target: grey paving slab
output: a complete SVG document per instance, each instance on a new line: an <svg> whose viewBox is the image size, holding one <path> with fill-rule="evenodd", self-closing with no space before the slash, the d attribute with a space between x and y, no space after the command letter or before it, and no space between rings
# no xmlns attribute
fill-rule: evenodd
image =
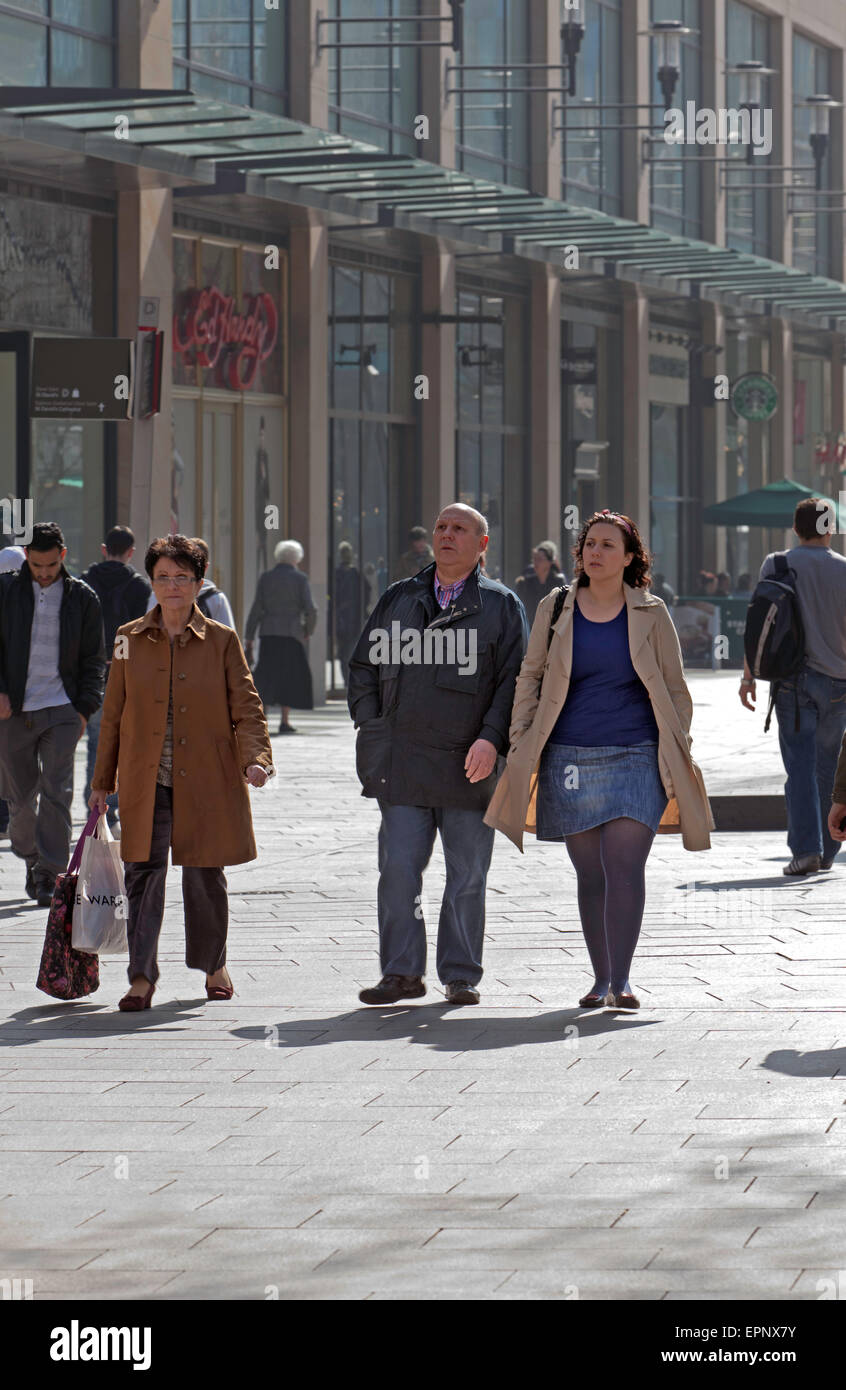
<svg viewBox="0 0 846 1390"><path fill-rule="evenodd" d="M117 1013L126 963L103 961L101 990L74 1005L50 1001L33 987L46 916L23 897L19 862L0 841L0 1275L31 1278L37 1298L606 1300L811 1299L840 1277L846 1099L846 949L842 908L845 867L798 882L780 875L787 854L780 834L716 835L710 854L687 854L676 837L658 837L647 870L647 909L633 979L644 1003L639 1015L584 1012L576 1003L591 981L580 929L572 870L562 847L528 841L525 857L498 837L491 871L482 1004L452 1010L432 973L424 1000L392 1009L364 1009L356 992L378 976L375 922L377 807L358 796L351 732L342 709L298 715L299 738L275 741L281 775L273 792L251 793L260 859L230 870L230 964L238 993L226 1004L206 1003L200 977L184 968L179 870L169 872L156 1006L138 1019ZM713 793L778 793L783 782L775 736L735 706L735 678L694 676L694 746ZM431 955L445 865L437 845L421 896Z"/></svg>

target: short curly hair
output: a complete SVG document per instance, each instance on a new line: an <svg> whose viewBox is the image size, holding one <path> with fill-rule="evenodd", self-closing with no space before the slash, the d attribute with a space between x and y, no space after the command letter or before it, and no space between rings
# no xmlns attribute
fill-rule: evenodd
<svg viewBox="0 0 846 1390"><path fill-rule="evenodd" d="M585 573L583 563L583 550L586 538L592 526L598 523L615 525L623 538L625 553L634 557L623 571L623 581L633 588L645 588L649 586L652 557L646 548L634 521L626 515L618 512L601 511L594 513L583 522L573 547L574 579L579 586L589 585L590 577Z"/></svg>
<svg viewBox="0 0 846 1390"><path fill-rule="evenodd" d="M200 582L204 579L206 563L205 558L193 540L182 534L178 533L155 539L151 543L145 555L145 569L152 582L155 564L163 558L171 559L178 565L193 572L195 579Z"/></svg>

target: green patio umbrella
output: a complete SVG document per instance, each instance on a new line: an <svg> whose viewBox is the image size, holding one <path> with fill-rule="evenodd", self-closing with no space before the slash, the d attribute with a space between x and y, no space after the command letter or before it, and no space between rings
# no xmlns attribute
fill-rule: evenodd
<svg viewBox="0 0 846 1390"><path fill-rule="evenodd" d="M792 528L795 507L803 497L818 496L835 507L834 500L790 479L781 479L762 487L710 505L703 510L703 522L726 526L757 526L778 529L788 529ZM838 505L836 511L838 531L846 529L846 509Z"/></svg>

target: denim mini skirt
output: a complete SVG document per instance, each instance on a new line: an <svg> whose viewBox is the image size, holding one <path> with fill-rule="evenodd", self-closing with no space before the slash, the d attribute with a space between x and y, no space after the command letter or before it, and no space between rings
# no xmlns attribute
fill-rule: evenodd
<svg viewBox="0 0 846 1390"><path fill-rule="evenodd" d="M619 817L627 817L646 824L655 834L668 803L658 769L657 742L651 741L628 746L587 747L547 743L540 761L536 811L538 840L559 840Z"/></svg>

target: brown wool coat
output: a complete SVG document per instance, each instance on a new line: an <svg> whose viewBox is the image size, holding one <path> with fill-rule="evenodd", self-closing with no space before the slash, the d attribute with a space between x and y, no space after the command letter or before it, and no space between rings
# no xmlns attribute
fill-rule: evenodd
<svg viewBox="0 0 846 1390"><path fill-rule="evenodd" d="M648 591L624 584L631 660L650 697L659 732L658 757L661 778L669 803L659 829L664 833L682 832L684 847L689 850L708 850L714 823L701 772L690 756L692 701L684 678L680 645L669 611L663 601ZM540 756L566 699L572 662L573 610L577 588L569 589L547 656L547 640L556 593L546 596L539 605L516 686L510 731L510 748L506 768L494 792L485 817L486 823L502 831L522 852L524 831L536 832L535 810ZM539 699L538 684L544 678Z"/></svg>
<svg viewBox="0 0 846 1390"><path fill-rule="evenodd" d="M159 626L161 610L158 605L142 618L119 627L105 695L92 787L113 792L117 773L121 832L121 856L125 862L143 862L149 858L157 771L165 736L171 674L173 691L173 823L171 857L174 864L201 867L235 865L257 858L245 772L252 763L268 770L272 767L272 752L264 712L236 632L203 616L195 604L185 632L171 647L167 633ZM129 643L125 658L118 657L121 636Z"/></svg>

